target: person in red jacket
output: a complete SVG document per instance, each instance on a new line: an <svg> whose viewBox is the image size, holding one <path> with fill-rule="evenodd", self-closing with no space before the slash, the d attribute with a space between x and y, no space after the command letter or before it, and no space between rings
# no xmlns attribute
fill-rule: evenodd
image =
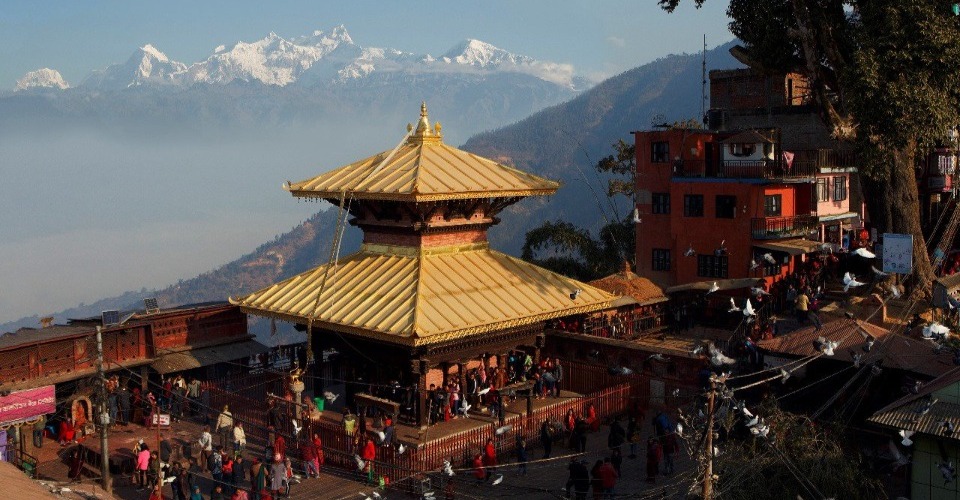
<svg viewBox="0 0 960 500"><path fill-rule="evenodd" d="M585 413L585 419L590 428L594 432L598 431L600 423L596 410L593 404L588 404L587 409Z"/></svg>
<svg viewBox="0 0 960 500"><path fill-rule="evenodd" d="M368 476L368 481L373 482L374 473L373 466L373 462L376 457L376 447L372 439L368 438L366 443L362 451L361 456L365 462L365 470Z"/></svg>
<svg viewBox="0 0 960 500"><path fill-rule="evenodd" d="M484 456L478 453L473 460L473 473L478 483L487 479L487 474L486 470L484 466Z"/></svg>
<svg viewBox="0 0 960 500"><path fill-rule="evenodd" d="M619 476L614 468L610 458L605 458L603 465L598 469L600 482L606 499L614 496L614 490Z"/></svg>
<svg viewBox="0 0 960 500"><path fill-rule="evenodd" d="M489 438L484 448L483 459L484 465L492 471L497 465L497 455L495 446L492 438Z"/></svg>

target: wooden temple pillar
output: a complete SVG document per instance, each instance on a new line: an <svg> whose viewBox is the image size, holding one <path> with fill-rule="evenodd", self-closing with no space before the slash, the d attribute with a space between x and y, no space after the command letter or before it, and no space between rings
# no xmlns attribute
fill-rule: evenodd
<svg viewBox="0 0 960 500"><path fill-rule="evenodd" d="M462 360L457 362L458 373L458 377L461 393L462 405L466 400L466 392L467 388L466 379L466 363Z"/></svg>
<svg viewBox="0 0 960 500"><path fill-rule="evenodd" d="M429 416L427 402L427 375L429 371L429 362L425 359L413 359L411 365L413 375L417 377L417 416L416 423L422 431L429 426Z"/></svg>

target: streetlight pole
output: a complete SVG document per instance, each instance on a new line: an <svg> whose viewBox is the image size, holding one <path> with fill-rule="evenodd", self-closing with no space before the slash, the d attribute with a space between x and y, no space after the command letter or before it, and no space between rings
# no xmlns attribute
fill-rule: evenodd
<svg viewBox="0 0 960 500"><path fill-rule="evenodd" d="M106 405L105 377L103 367L103 347L101 326L96 326L96 347L97 351L96 366L98 381L98 387L99 399L98 404L99 410L98 421L100 428L101 464L101 476L102 486L109 496L112 496L112 482L110 477L109 462L108 429L110 423Z"/></svg>

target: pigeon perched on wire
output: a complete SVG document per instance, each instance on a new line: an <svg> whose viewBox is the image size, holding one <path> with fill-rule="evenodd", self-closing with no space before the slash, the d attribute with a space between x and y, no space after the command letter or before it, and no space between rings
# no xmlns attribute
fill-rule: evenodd
<svg viewBox="0 0 960 500"><path fill-rule="evenodd" d="M737 306L733 297L731 297L730 300L730 307L728 311L729 312L740 312L741 308Z"/></svg>
<svg viewBox="0 0 960 500"><path fill-rule="evenodd" d="M897 433L903 438L901 444L906 447L912 446L913 442L910 438L914 435L915 431L909 430L901 430Z"/></svg>
<svg viewBox="0 0 960 500"><path fill-rule="evenodd" d="M857 281L855 277L848 272L846 272L843 277L843 281L844 285L843 291L846 292L850 289L849 288L862 286L864 283Z"/></svg>
<svg viewBox="0 0 960 500"><path fill-rule="evenodd" d="M745 304L741 313L745 316L755 316L755 312L753 308L752 304L749 298L745 299Z"/></svg>
<svg viewBox="0 0 960 500"><path fill-rule="evenodd" d="M858 256L868 259L872 259L876 257L874 253L865 248L861 247L854 250L851 254Z"/></svg>
<svg viewBox="0 0 960 500"><path fill-rule="evenodd" d="M706 294L714 293L720 289L717 282L715 280L707 291Z"/></svg>
<svg viewBox="0 0 960 500"><path fill-rule="evenodd" d="M777 263L776 259L772 256L772 254L768 252L763 254L762 257L764 260L771 264L775 264Z"/></svg>
<svg viewBox="0 0 960 500"><path fill-rule="evenodd" d="M874 266L871 266L871 269L874 273L877 278L883 278L888 276L889 274L878 269Z"/></svg>
<svg viewBox="0 0 960 500"><path fill-rule="evenodd" d="M710 344L709 348L711 364L718 367L725 365L731 365L737 363L734 359L727 356L719 349L714 345Z"/></svg>
<svg viewBox="0 0 960 500"><path fill-rule="evenodd" d="M697 253L696 252L692 246L692 243L684 253L684 256L689 257L693 256Z"/></svg>

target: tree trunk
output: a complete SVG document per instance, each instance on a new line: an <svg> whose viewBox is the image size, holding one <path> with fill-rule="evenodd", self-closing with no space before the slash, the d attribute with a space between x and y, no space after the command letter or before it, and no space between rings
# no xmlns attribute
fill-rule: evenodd
<svg viewBox="0 0 960 500"><path fill-rule="evenodd" d="M914 290L929 296L934 276L921 226L919 196L914 171L915 143L905 148L891 152L888 162L878 168L886 175L887 179L864 179L865 190L864 195L869 212L871 221L880 233L888 233L913 234L913 276Z"/></svg>

